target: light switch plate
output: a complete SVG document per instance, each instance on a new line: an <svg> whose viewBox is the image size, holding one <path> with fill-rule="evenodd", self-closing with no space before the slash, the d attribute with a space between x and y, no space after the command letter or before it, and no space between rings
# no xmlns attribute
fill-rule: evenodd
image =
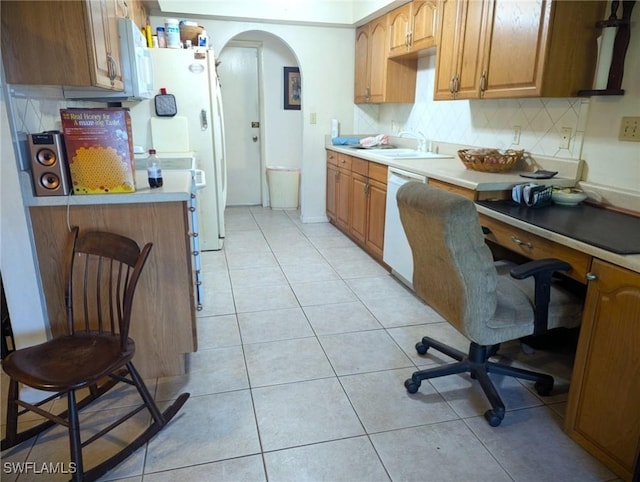
<svg viewBox="0 0 640 482"><path fill-rule="evenodd" d="M621 123L619 135L619 140L624 141L640 142L640 117L623 117Z"/></svg>

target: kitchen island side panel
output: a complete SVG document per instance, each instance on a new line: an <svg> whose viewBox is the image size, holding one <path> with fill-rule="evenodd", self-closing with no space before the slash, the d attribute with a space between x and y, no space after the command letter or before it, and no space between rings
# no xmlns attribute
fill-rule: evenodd
<svg viewBox="0 0 640 482"><path fill-rule="evenodd" d="M196 351L197 341L194 297L186 202L163 202L161 203L73 205L69 207L69 226L80 226L80 232L91 230L109 231L132 238L141 245L152 241L153 247L139 282L134 303L130 334L136 345L135 364L143 377L148 378L185 374L185 353ZM67 206L40 206L30 208L30 213L40 272L52 333L56 336L67 332L64 303L64 255L68 237Z"/></svg>

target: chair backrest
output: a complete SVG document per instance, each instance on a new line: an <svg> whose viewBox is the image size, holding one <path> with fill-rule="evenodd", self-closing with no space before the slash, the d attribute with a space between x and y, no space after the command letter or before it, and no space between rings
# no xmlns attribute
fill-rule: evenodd
<svg viewBox="0 0 640 482"><path fill-rule="evenodd" d="M476 209L473 202L457 194L430 187L423 183L411 182L403 185L396 194L401 219L413 256L414 269L413 286L416 294L426 302L469 339L474 340L478 331L486 330L486 324L495 312L497 304L496 288L497 284L497 274L490 249L486 246Z"/></svg>
<svg viewBox="0 0 640 482"><path fill-rule="evenodd" d="M79 227L74 227L71 232L67 258L67 263L65 303L67 312L68 330L70 334L81 332L94 332L119 334L122 348L126 347L129 330L134 295L138 281L153 244L148 242L141 250L136 242L126 237L108 232L90 231L79 235Z"/></svg>

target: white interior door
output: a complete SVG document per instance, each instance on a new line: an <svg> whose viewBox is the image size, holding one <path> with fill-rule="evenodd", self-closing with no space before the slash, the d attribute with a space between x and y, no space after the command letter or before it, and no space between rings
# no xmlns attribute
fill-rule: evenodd
<svg viewBox="0 0 640 482"><path fill-rule="evenodd" d="M258 205L262 203L262 187L260 109L258 63L258 48L228 46L223 49L219 58L218 74L220 78L225 119L227 171L227 206L240 205Z"/></svg>

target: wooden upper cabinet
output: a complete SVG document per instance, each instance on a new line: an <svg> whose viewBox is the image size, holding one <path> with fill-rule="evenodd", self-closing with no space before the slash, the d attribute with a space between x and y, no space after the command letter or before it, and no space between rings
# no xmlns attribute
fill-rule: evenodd
<svg viewBox="0 0 640 482"><path fill-rule="evenodd" d="M436 75L435 99L465 98L498 98L543 96L548 97L564 97L575 96L578 90L588 88L592 85L596 59L596 37L598 33L594 23L605 16L606 1L504 0L469 1L465 0L441 0L439 7L440 14L438 52L438 71Z"/></svg>
<svg viewBox="0 0 640 482"><path fill-rule="evenodd" d="M118 91L123 89L120 65L120 53L117 28L117 15L115 2L104 0L88 0L84 1L2 1L1 13L2 25L2 54L7 83L13 84L88 86L95 86Z"/></svg>
<svg viewBox="0 0 640 482"><path fill-rule="evenodd" d="M355 103L366 103L369 99L369 72L370 72L368 60L369 52L369 25L360 26L356 31L355 50L355 78L354 91Z"/></svg>
<svg viewBox="0 0 640 482"><path fill-rule="evenodd" d="M437 4L435 0L415 0L396 9L387 14L387 20L389 31L389 57L417 54L418 52L435 46L436 36Z"/></svg>
<svg viewBox="0 0 640 482"><path fill-rule="evenodd" d="M375 19L370 25L369 46L370 46L368 63L370 68L369 77L370 98L369 102L376 103L384 102L385 98L387 58L387 27L385 18Z"/></svg>
<svg viewBox="0 0 640 482"><path fill-rule="evenodd" d="M482 73L483 41L485 34L487 10L487 1L441 0L439 6L438 43L436 83L434 95L434 99L462 99L479 97L479 93Z"/></svg>
<svg viewBox="0 0 640 482"><path fill-rule="evenodd" d="M415 52L436 46L437 18L437 0L414 0L412 3L412 20L411 43L411 50Z"/></svg>
<svg viewBox="0 0 640 482"><path fill-rule="evenodd" d="M389 30L389 57L406 54L410 48L411 16L411 8L412 4L408 3L394 10L387 14L387 22Z"/></svg>
<svg viewBox="0 0 640 482"><path fill-rule="evenodd" d="M388 40L387 17L383 16L376 19L356 30L355 55L354 103L383 103L387 102L408 103L414 102L417 65L417 59L400 59L396 60L388 59Z"/></svg>

